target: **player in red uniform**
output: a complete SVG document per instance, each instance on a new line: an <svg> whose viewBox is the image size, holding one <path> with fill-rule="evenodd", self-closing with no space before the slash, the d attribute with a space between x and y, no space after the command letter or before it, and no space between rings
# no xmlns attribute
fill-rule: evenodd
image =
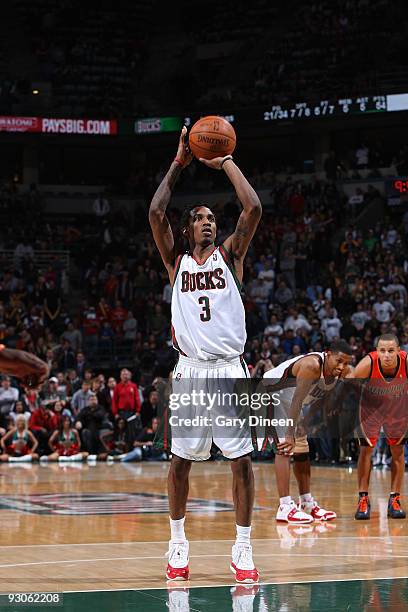
<svg viewBox="0 0 408 612"><path fill-rule="evenodd" d="M407 437L408 425L407 395L408 385L407 352L400 350L398 338L392 334L385 334L379 337L376 350L366 355L356 367L354 374L356 379L368 379L363 382L359 404L361 433L360 440L360 453L358 463L359 501L355 516L356 520L368 520L370 516L370 504L368 493L371 465L371 456L382 428L390 446L392 455L391 478L391 491L388 504L388 518L405 518L406 512L401 508L400 494L404 473L404 444Z"/></svg>

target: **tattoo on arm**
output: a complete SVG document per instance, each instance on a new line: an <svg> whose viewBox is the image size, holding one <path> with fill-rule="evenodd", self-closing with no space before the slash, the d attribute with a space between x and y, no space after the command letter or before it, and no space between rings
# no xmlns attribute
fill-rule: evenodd
<svg viewBox="0 0 408 612"><path fill-rule="evenodd" d="M240 218L238 221L235 232L236 235L244 237L248 236L248 230L247 225L244 219Z"/></svg>
<svg viewBox="0 0 408 612"><path fill-rule="evenodd" d="M176 182L180 175L182 170L181 166L177 163L173 163L166 175L158 187L153 197L151 204L151 208L164 213L170 200L171 194Z"/></svg>

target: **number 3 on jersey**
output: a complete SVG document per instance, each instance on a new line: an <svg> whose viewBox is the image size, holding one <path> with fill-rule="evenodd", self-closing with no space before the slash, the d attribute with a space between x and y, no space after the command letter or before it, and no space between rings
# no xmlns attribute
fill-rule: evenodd
<svg viewBox="0 0 408 612"><path fill-rule="evenodd" d="M207 296L203 296L198 299L198 303L202 306L203 310L200 314L200 318L203 322L207 322L211 319L210 304L209 299Z"/></svg>

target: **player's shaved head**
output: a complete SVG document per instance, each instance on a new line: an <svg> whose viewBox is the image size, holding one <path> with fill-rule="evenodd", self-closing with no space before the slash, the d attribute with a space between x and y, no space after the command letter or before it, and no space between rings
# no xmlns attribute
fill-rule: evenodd
<svg viewBox="0 0 408 612"><path fill-rule="evenodd" d="M399 348L399 341L398 337L394 334L390 333L386 333L379 336L377 340L376 347L377 349L380 342L394 342L397 348L398 346Z"/></svg>

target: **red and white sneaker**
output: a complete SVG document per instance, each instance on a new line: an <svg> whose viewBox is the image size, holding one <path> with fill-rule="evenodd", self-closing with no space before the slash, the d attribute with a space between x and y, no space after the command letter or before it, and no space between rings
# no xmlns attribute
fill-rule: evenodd
<svg viewBox="0 0 408 612"><path fill-rule="evenodd" d="M283 504L279 506L276 516L276 520L286 522L290 524L308 524L314 521L313 517L309 514L307 514L298 508L293 500L288 504Z"/></svg>
<svg viewBox="0 0 408 612"><path fill-rule="evenodd" d="M233 545L232 550L232 560L230 566L231 571L235 574L236 581L240 583L257 583L259 580L259 573L254 564L252 557L252 546L249 544L238 542Z"/></svg>
<svg viewBox="0 0 408 612"><path fill-rule="evenodd" d="M183 581L189 579L189 545L188 541L177 543L170 541L169 544L169 549L166 555L168 558L168 563L166 573L167 580L172 581Z"/></svg>
<svg viewBox="0 0 408 612"><path fill-rule="evenodd" d="M312 497L312 500L305 502L299 502L299 508L304 512L310 515L314 520L319 521L328 521L333 520L337 517L336 512L320 508L316 501Z"/></svg>

